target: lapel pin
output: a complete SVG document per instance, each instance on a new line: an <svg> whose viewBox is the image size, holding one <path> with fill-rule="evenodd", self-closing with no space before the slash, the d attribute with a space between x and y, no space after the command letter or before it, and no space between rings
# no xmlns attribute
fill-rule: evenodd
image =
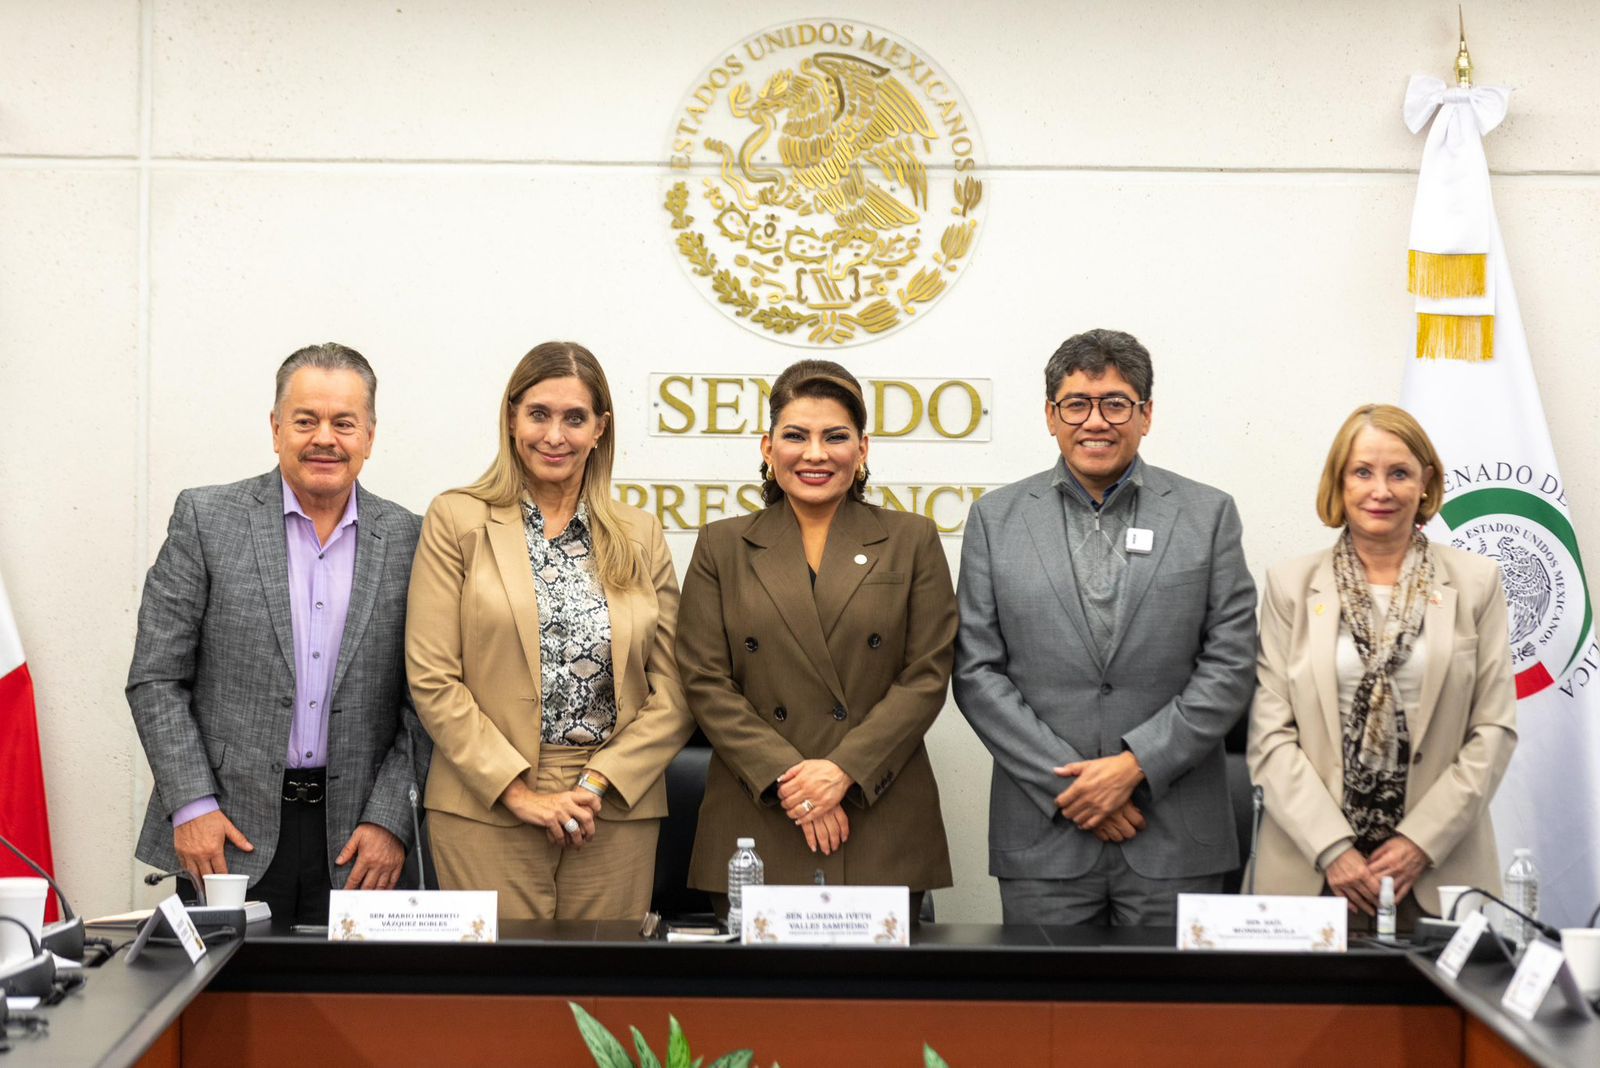
<svg viewBox="0 0 1600 1068"><path fill-rule="evenodd" d="M1439 607L1442 603L1442 595L1440 591L1436 589L1430 592L1429 601L1430 606Z"/></svg>
<svg viewBox="0 0 1600 1068"><path fill-rule="evenodd" d="M866 554L856 554L853 559L855 564L860 565L865 565L868 561Z"/></svg>
<svg viewBox="0 0 1600 1068"><path fill-rule="evenodd" d="M1320 602L1314 606L1314 613L1319 616L1323 615L1325 613L1326 605Z"/></svg>

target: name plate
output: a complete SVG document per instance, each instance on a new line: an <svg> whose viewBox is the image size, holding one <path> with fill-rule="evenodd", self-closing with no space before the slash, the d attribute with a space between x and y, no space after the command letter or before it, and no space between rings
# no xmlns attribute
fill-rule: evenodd
<svg viewBox="0 0 1600 1068"><path fill-rule="evenodd" d="M1464 920L1441 952L1436 964L1438 970L1453 980L1458 978L1461 971L1488 925L1487 916L1481 911L1476 911Z"/></svg>
<svg viewBox="0 0 1600 1068"><path fill-rule="evenodd" d="M328 937L330 941L462 942L497 942L497 891L331 891Z"/></svg>
<svg viewBox="0 0 1600 1068"><path fill-rule="evenodd" d="M881 886L770 885L743 888L743 925L740 939L744 944L855 945L909 946L909 888Z"/></svg>
<svg viewBox="0 0 1600 1068"><path fill-rule="evenodd" d="M1347 950L1347 907L1344 898L1303 896L1179 894L1177 910L1177 948L1181 950L1219 950L1285 952L1343 952Z"/></svg>
<svg viewBox="0 0 1600 1068"><path fill-rule="evenodd" d="M1534 1019L1553 984L1560 988L1569 1008L1583 1018L1593 1018L1594 1014L1565 959L1561 948L1540 936L1526 946L1522 958L1500 1002L1506 1010L1527 1021Z"/></svg>
<svg viewBox="0 0 1600 1068"><path fill-rule="evenodd" d="M138 960L152 936L160 925L159 916L164 919L192 962L197 964L207 949L179 896L173 893L160 903L151 916L146 920L131 944L125 959L129 964Z"/></svg>

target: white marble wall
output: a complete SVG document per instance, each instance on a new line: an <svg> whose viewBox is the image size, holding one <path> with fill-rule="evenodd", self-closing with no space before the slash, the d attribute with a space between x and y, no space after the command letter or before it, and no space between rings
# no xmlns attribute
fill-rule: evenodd
<svg viewBox="0 0 1600 1068"><path fill-rule="evenodd" d="M59 873L89 913L121 908L144 896L130 852L149 777L121 697L140 586L178 489L266 470L271 370L307 341L343 340L371 356L382 377L378 445L364 477L374 489L421 511L433 493L476 475L493 447L493 409L509 365L536 340L581 338L606 360L618 396L621 477L743 477L757 460L750 442L679 442L668 456L643 431L650 371L775 371L798 353L730 326L687 286L660 231L659 172L675 106L707 60L765 25L814 12L726 3L301 0L0 0L0 558L35 675ZM996 434L989 444L877 447L873 467L882 480L1009 480L1052 462L1038 404L1040 366L1062 337L1095 324L1132 329L1156 353L1158 407L1148 458L1227 488L1239 499L1253 568L1325 542L1310 501L1328 435L1355 403L1396 397L1412 332L1403 253L1420 144L1399 121L1401 90L1413 71L1445 72L1454 56L1454 7L1361 0L1272 5L1235 0L954 4L861 0L841 13L909 37L956 79L987 142L989 217L969 274L927 321L844 356L857 373L994 377ZM1600 301L1600 138L1592 119L1600 8L1580 0L1529 0L1467 12L1480 82L1516 86L1510 119L1487 140L1502 224L1583 549L1600 562ZM952 706L932 733L959 882L939 899L943 919L992 920L999 914L985 859L987 756ZM681 565L693 540L673 539Z"/></svg>

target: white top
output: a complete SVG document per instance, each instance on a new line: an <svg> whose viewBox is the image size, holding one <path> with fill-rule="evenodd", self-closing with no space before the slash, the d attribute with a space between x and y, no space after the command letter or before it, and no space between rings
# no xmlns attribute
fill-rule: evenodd
<svg viewBox="0 0 1600 1068"><path fill-rule="evenodd" d="M1363 666L1352 635L1341 617L1336 646L1336 674L1341 725L1350 713L1355 690L1363 674ZM1424 625L1406 661L1399 666L1395 674L1401 709L1409 713L1420 706L1421 690L1430 634ZM1392 598L1393 586L1368 585L1369 592L1375 609L1380 618L1386 615ZM1317 858L1317 868L1324 871L1329 864L1353 844L1353 839L1347 837L1325 849Z"/></svg>
<svg viewBox="0 0 1600 1068"><path fill-rule="evenodd" d="M1341 617L1336 647L1336 672L1341 722L1350 714L1355 691L1364 669L1351 632ZM1411 655L1396 669L1395 676L1402 710L1409 713L1419 708L1429 634L1425 625L1412 648ZM1392 598L1393 586L1368 585L1374 608L1380 619L1386 615Z"/></svg>

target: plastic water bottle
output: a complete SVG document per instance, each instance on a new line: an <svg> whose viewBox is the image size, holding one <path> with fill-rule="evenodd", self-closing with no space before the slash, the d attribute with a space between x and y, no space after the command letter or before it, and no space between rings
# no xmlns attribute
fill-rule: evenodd
<svg viewBox="0 0 1600 1068"><path fill-rule="evenodd" d="M1377 937L1381 942L1396 942L1396 922L1397 918L1394 881L1392 876L1384 876L1380 885L1380 893L1376 917L1376 929Z"/></svg>
<svg viewBox="0 0 1600 1068"><path fill-rule="evenodd" d="M731 933L738 934L742 929L742 892L744 887L764 885L764 863L756 852L754 837L739 837L736 843L737 847L728 864L728 895L729 901L728 928Z"/></svg>
<svg viewBox="0 0 1600 1068"><path fill-rule="evenodd" d="M1513 859L1505 874L1504 880L1507 900L1511 905L1532 917L1538 917L1539 878L1530 850L1526 848L1514 849ZM1533 924L1514 915L1507 913L1505 933L1524 945L1530 944L1538 934Z"/></svg>

